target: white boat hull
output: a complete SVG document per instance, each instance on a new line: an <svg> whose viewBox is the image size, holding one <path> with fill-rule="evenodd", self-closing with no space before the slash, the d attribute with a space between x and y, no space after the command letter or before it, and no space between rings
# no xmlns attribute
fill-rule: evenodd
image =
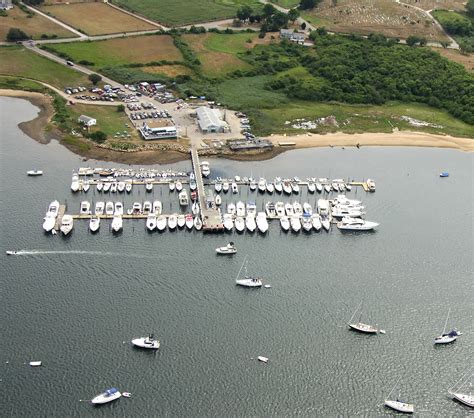
<svg viewBox="0 0 474 418"><path fill-rule="evenodd" d="M134 346L141 348L152 349L158 349L160 346L160 342L157 340L151 340L151 341L146 337L142 338L133 339L131 342Z"/></svg>
<svg viewBox="0 0 474 418"><path fill-rule="evenodd" d="M405 403L404 402L388 400L385 400L384 405L394 410L404 413L413 413L414 411L414 405Z"/></svg>
<svg viewBox="0 0 474 418"><path fill-rule="evenodd" d="M474 395L468 394L456 393L452 393L453 398L462 403L472 408L474 408Z"/></svg>
<svg viewBox="0 0 474 418"><path fill-rule="evenodd" d="M236 281L236 285L242 286L242 287L257 288L262 286L262 281L259 279L255 279L245 278L243 279L237 279Z"/></svg>
<svg viewBox="0 0 474 418"><path fill-rule="evenodd" d="M117 392L113 394L108 396L104 393L97 396L91 400L91 404L98 405L108 403L120 398L122 396L120 392Z"/></svg>

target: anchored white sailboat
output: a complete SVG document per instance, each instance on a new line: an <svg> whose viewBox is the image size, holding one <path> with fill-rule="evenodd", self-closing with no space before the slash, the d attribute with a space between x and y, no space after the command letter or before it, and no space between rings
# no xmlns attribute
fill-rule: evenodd
<svg viewBox="0 0 474 418"><path fill-rule="evenodd" d="M400 395L396 400L392 400L391 401L390 396L396 387L398 383L398 380L397 382L388 395L387 398L384 402L385 406L390 408L399 412L411 414L412 413L414 413L414 405L412 404L407 403L401 400L400 399Z"/></svg>
<svg viewBox="0 0 474 418"><path fill-rule="evenodd" d="M262 286L262 280L259 278L255 276L249 276L247 273L247 256L246 256L240 269L235 279L236 285L253 288L257 288ZM243 277L240 277L241 271L245 264L245 273Z"/></svg>
<svg viewBox="0 0 474 418"><path fill-rule="evenodd" d="M468 394L463 388L469 383L469 387L472 387L471 379L474 374L471 369L468 373L462 376L452 387L448 392L452 396L454 400L458 401L474 409L474 393L473 395L470 389Z"/></svg>
<svg viewBox="0 0 474 418"><path fill-rule="evenodd" d="M375 327L371 325L363 323L361 321L362 312L360 312L359 322L353 322L354 317L359 310L362 304L361 302L353 314L350 320L349 319L348 325L351 329L362 333L371 334L375 334L379 332L379 330Z"/></svg>
<svg viewBox="0 0 474 418"><path fill-rule="evenodd" d="M443 330L440 336L435 337L434 344L448 344L453 342L462 334L454 328L453 330L448 333L446 333L446 328L448 321L451 309L449 309Z"/></svg>

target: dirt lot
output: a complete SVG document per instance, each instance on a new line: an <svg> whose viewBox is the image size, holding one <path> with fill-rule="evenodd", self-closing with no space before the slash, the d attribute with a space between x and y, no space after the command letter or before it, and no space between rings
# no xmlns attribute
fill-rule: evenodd
<svg viewBox="0 0 474 418"><path fill-rule="evenodd" d="M157 27L135 18L129 15L102 3L76 3L72 4L68 4L45 6L41 7L42 11L48 13L69 25L90 35L96 35L157 29Z"/></svg>
<svg viewBox="0 0 474 418"><path fill-rule="evenodd" d="M443 56L464 66L468 72L474 73L474 54L463 55L459 51L451 49L431 48L435 51L439 53Z"/></svg>
<svg viewBox="0 0 474 418"><path fill-rule="evenodd" d="M27 34L35 39L39 39L42 34L55 35L60 38L73 37L77 36L73 33L52 22L48 19L36 14L32 17L28 18L26 13L25 13L15 6L14 8L7 11L8 15L7 17L0 17L0 40L2 41L6 40L6 36L10 28L15 27L25 31Z"/></svg>
<svg viewBox="0 0 474 418"><path fill-rule="evenodd" d="M423 36L430 40L448 40L443 32L421 12L407 6L398 4L391 0L337 0L337 6L332 6L332 0L324 0L318 8L303 15L313 24L326 27L329 31L366 34L377 32L393 37L406 38L411 35Z"/></svg>

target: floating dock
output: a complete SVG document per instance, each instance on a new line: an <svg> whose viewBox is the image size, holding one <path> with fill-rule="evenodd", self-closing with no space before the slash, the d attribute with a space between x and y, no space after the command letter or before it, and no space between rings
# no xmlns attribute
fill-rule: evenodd
<svg viewBox="0 0 474 418"><path fill-rule="evenodd" d="M64 205L59 205L58 214L56 220L55 227L54 225L54 230L59 231L62 221L62 219L64 215L66 210L66 206Z"/></svg>

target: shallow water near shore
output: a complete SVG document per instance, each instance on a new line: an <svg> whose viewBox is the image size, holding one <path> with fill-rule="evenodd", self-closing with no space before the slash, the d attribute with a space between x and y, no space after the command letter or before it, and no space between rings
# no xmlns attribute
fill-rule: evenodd
<svg viewBox="0 0 474 418"><path fill-rule="evenodd" d="M45 235L40 225L51 200L66 201L70 212L78 213L80 200L124 200L127 209L133 201L161 199L167 211L177 208L177 195L157 186L151 195L136 186L131 196L103 196L91 188L87 194L70 193L71 172L81 166L104 167L127 167L123 165L90 160L86 162L54 141L44 146L25 136L16 125L35 116L38 110L24 99L0 98L2 136L0 143L0 242L1 274L0 405L3 416L370 416L393 415L381 404L398 379L402 398L426 416L467 416L474 412L448 398L447 390L473 365L472 254L473 155L459 151L421 148L312 149L289 151L263 163L210 160L212 176L327 177L361 180L371 177L377 181L377 193L368 194L359 189L347 194L364 202L368 219L381 223L376 233L343 235L334 227L329 233L285 234L274 221L266 237L255 233L210 235L185 231L148 234L143 220L124 221L124 232L114 236L104 221L98 234L89 234L87 221L76 220L71 237ZM234 281L245 255L249 254L249 272L261 275L273 288L250 291L234 287ZM386 330L386 335L366 336L349 331L345 324L362 301L363 320ZM448 308L452 308L448 327L456 327L465 334L450 346L435 347L432 339L442 331ZM133 395L97 409L85 402L111 386ZM153 331L163 344L156 354L133 349L128 341ZM258 209L268 199L242 188L237 196L226 195L224 203L257 199ZM233 240L239 251L233 258L215 256L215 248ZM190 161L154 167L191 170ZM296 199L314 204L318 196L304 191ZM26 170L44 169L43 177L27 178ZM5 250L26 250L25 255L6 257ZM30 369L25 362L41 360L44 367ZM258 355L269 357L268 365L256 361ZM449 171L450 178L439 179L441 171Z"/></svg>

